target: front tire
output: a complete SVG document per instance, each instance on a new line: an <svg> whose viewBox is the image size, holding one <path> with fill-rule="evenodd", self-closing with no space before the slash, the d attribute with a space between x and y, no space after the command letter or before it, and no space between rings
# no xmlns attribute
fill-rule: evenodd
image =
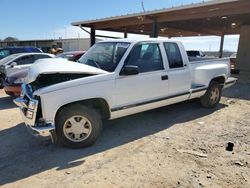
<svg viewBox="0 0 250 188"><path fill-rule="evenodd" d="M14 92L6 91L5 92L6 94L13 97L14 96L15 96Z"/></svg>
<svg viewBox="0 0 250 188"><path fill-rule="evenodd" d="M77 105L73 105L63 108L58 114L56 120L56 130L57 140L60 145L65 146L71 148L81 148L89 146L93 144L97 139L102 129L102 120L100 115L96 110L91 107L88 107L83 105L75 104Z"/></svg>
<svg viewBox="0 0 250 188"><path fill-rule="evenodd" d="M200 99L200 101L203 107L209 108L213 108L217 106L221 98L221 95L222 89L221 85L217 82L212 81L209 86L206 92Z"/></svg>

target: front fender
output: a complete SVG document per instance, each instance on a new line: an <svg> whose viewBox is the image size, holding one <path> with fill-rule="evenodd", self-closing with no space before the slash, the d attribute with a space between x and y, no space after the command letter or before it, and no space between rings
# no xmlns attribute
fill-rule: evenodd
<svg viewBox="0 0 250 188"><path fill-rule="evenodd" d="M80 85L68 88L52 91L53 92L44 93L40 95L43 118L45 118L48 123L50 123L54 124L55 122L55 117L57 112L62 106L80 101L96 98L100 98L103 99L109 104L110 108L113 106L114 102L114 93L113 95L114 87L114 82L112 81L103 81L105 82L101 82L84 85Z"/></svg>

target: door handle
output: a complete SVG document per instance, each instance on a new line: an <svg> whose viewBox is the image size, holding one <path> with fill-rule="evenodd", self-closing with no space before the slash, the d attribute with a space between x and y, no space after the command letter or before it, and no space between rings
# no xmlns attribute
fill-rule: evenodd
<svg viewBox="0 0 250 188"><path fill-rule="evenodd" d="M165 75L161 76L161 79L164 80L168 80L168 75Z"/></svg>

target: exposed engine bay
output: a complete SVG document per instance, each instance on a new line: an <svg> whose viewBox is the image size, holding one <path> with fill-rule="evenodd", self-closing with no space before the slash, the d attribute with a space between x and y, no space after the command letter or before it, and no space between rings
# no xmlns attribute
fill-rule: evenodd
<svg viewBox="0 0 250 188"><path fill-rule="evenodd" d="M40 74L34 82L30 83L30 85L32 88L33 93L34 91L39 89L45 87L56 84L68 81L77 79L86 77L93 76L93 74L82 74L76 73L78 74L66 73L58 73L54 74L55 73L51 74Z"/></svg>

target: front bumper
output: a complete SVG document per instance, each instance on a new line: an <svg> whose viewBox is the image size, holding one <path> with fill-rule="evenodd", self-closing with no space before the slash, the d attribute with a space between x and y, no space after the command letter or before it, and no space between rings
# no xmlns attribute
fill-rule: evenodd
<svg viewBox="0 0 250 188"><path fill-rule="evenodd" d="M33 98L30 93L31 89L28 87L29 86L24 84L20 87L22 87L22 91L20 97L17 98L12 101L19 107L19 108L21 112L22 118L27 127L31 130L33 134L38 135L45 136L49 136L52 130L53 131L55 128L55 126L51 124L46 123L45 121L41 122L38 122L37 118L37 114L39 105L39 100Z"/></svg>

